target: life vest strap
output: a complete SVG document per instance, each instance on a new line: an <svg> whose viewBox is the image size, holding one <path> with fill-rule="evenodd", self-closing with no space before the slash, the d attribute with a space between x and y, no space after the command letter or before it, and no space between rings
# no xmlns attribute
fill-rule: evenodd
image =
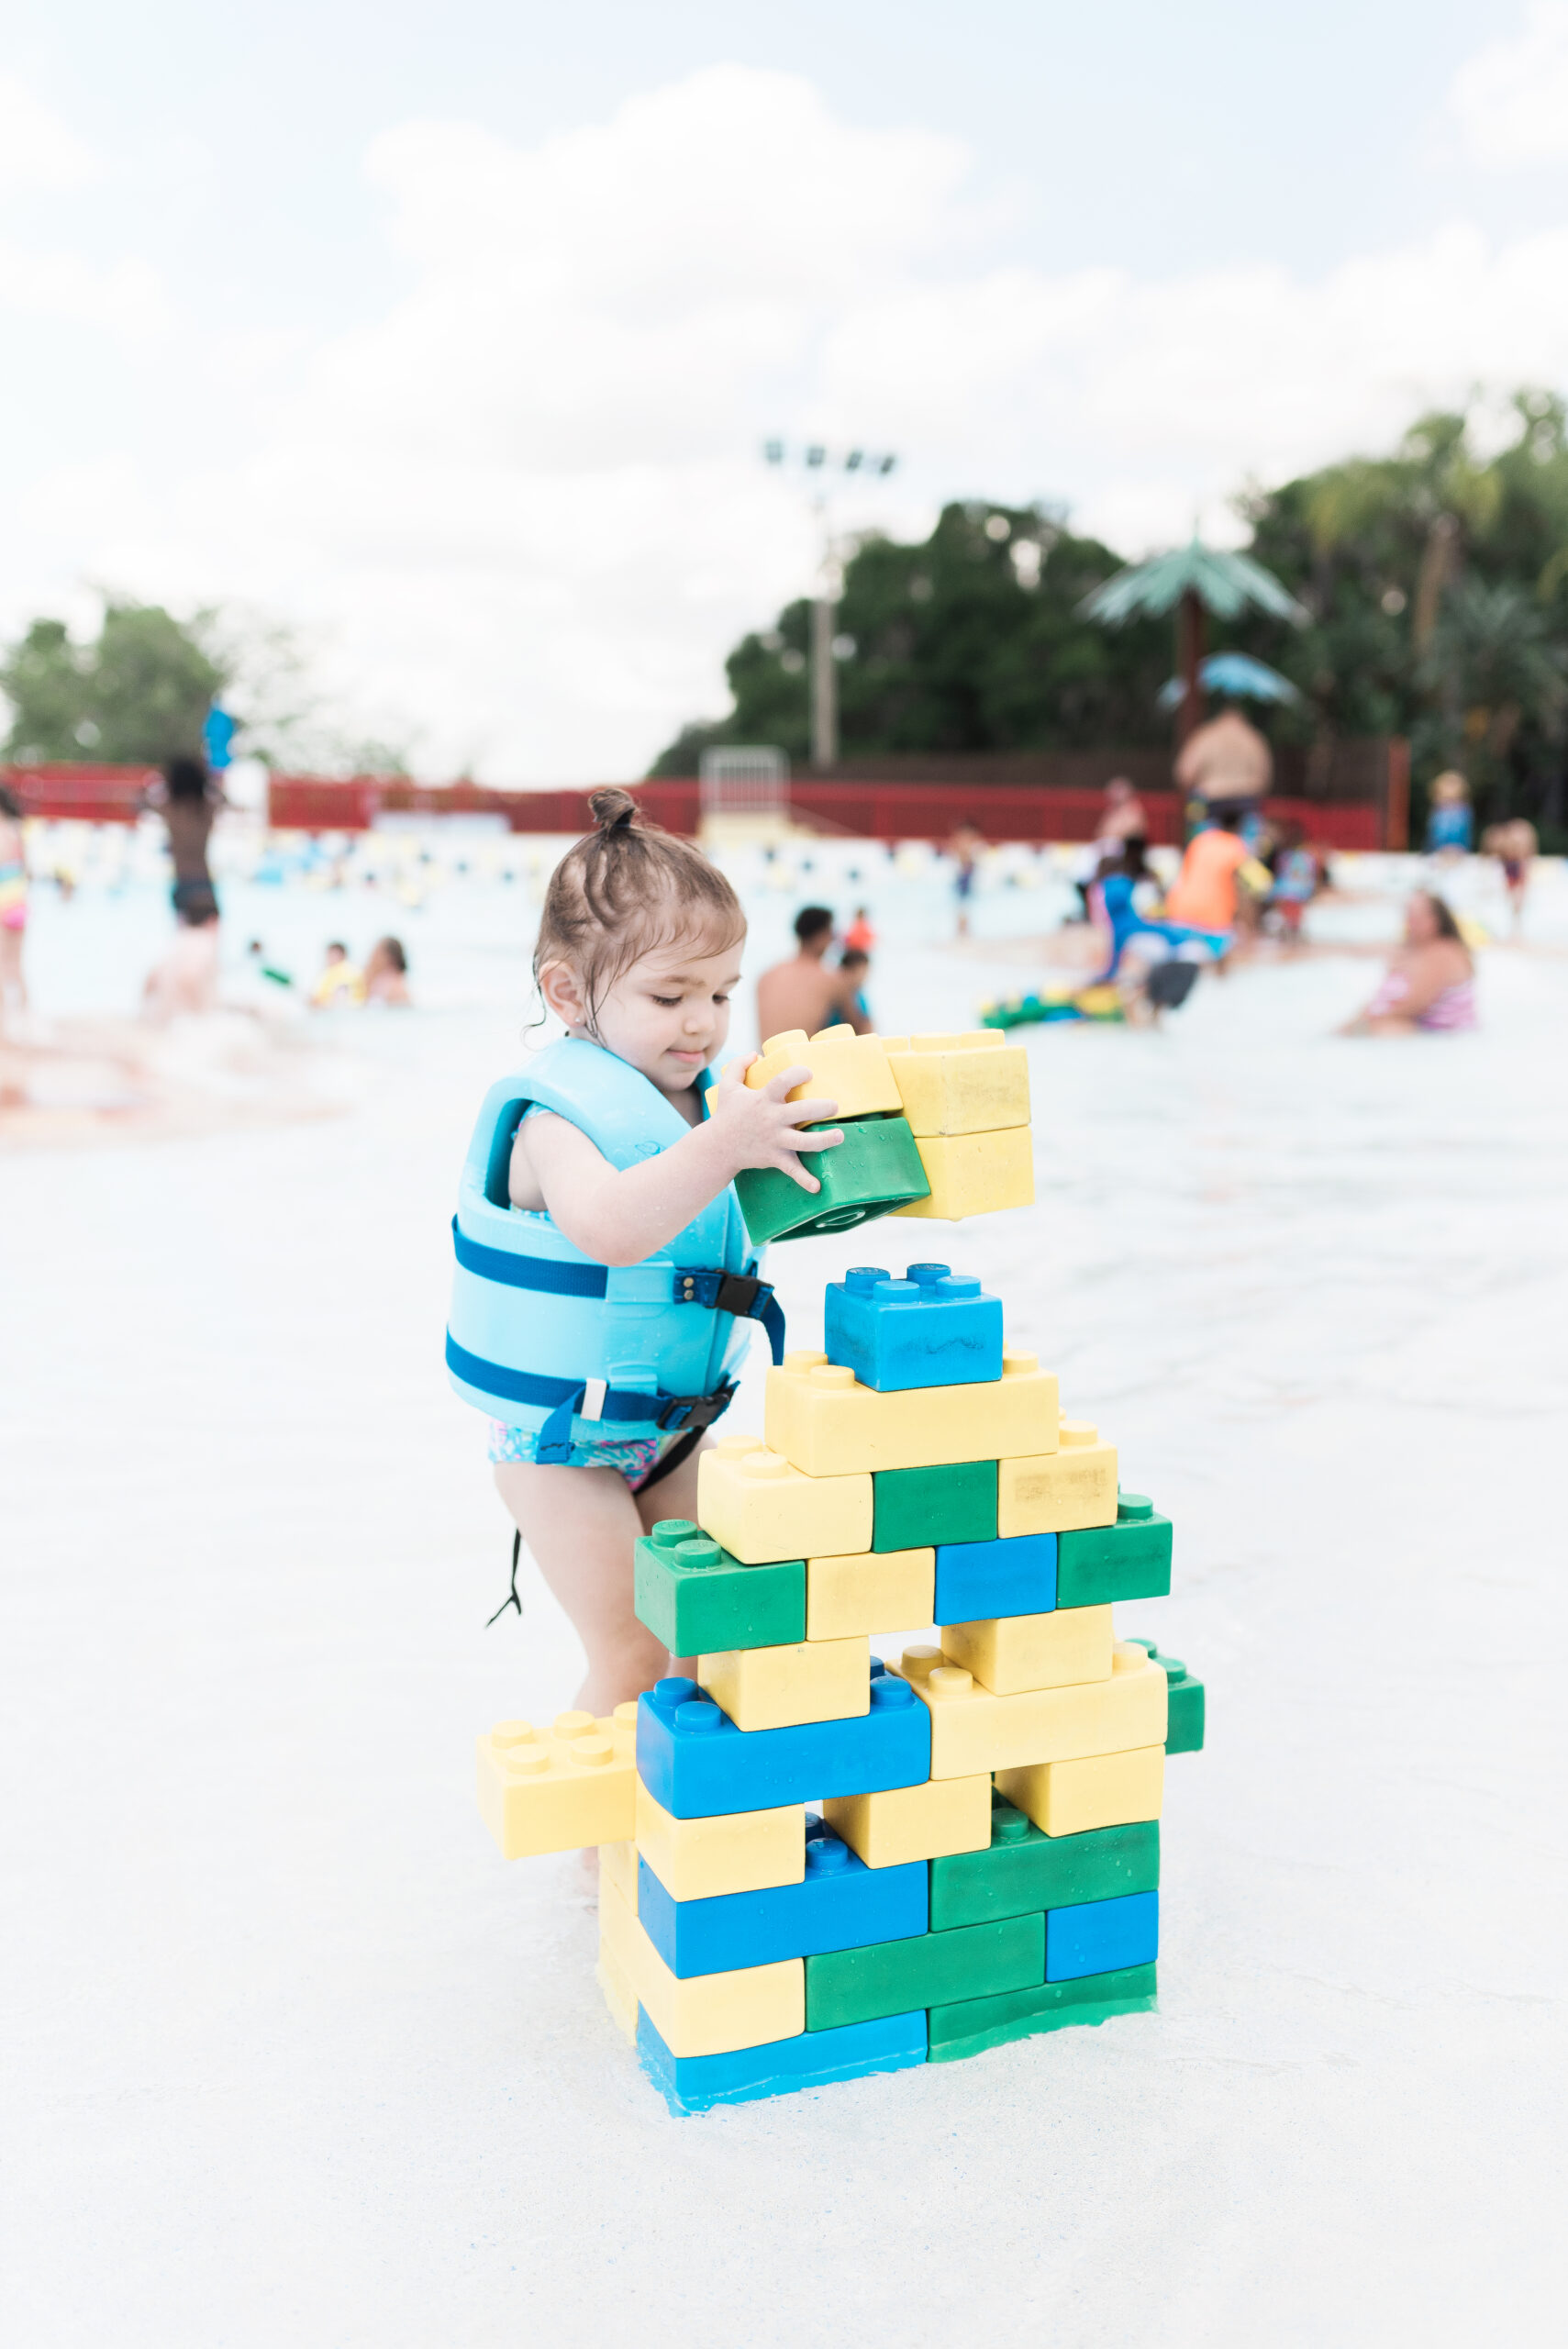
<svg viewBox="0 0 1568 2349"><path fill-rule="evenodd" d="M572 1264L490 1247L465 1235L452 1218L454 1249L459 1265L476 1275L510 1286L552 1294L603 1298L607 1295L608 1269L603 1265ZM673 1301L693 1303L733 1316L759 1320L767 1333L774 1364L782 1364L784 1349L784 1319L771 1283L715 1268L672 1267Z"/></svg>
<svg viewBox="0 0 1568 2349"><path fill-rule="evenodd" d="M600 1264L566 1263L490 1247L463 1234L454 1216L451 1223L456 1261L466 1271L506 1286L554 1294L602 1298L606 1296L607 1268Z"/></svg>
<svg viewBox="0 0 1568 2349"><path fill-rule="evenodd" d="M542 1464L563 1464L569 1460L573 1419L584 1405L589 1382L517 1370L474 1355L458 1344L449 1332L446 1339L447 1367L463 1383L526 1405L549 1408L550 1415L539 1431L535 1458ZM595 1380L595 1419L602 1421L654 1422L662 1431L704 1430L723 1414L737 1391L736 1382L728 1382L705 1397L686 1397L604 1386Z"/></svg>

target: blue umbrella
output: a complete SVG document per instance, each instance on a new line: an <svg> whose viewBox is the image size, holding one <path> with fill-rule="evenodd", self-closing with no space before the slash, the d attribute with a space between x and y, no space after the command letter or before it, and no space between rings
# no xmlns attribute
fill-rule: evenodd
<svg viewBox="0 0 1568 2349"><path fill-rule="evenodd" d="M1235 651L1208 655L1200 664L1198 674L1203 690L1263 701L1292 703L1300 700L1299 693L1290 681L1258 660ZM1183 680L1173 677L1159 690L1158 706L1164 709L1174 708L1181 702L1184 689Z"/></svg>

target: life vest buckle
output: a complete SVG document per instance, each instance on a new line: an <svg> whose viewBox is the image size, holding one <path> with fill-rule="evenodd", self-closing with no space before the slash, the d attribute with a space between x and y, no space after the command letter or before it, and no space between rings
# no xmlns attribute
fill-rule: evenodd
<svg viewBox="0 0 1568 2349"><path fill-rule="evenodd" d="M662 1431L698 1431L708 1428L728 1407L738 1389L736 1382L729 1382L707 1395L697 1397L669 1397L664 1398L657 1412L657 1423Z"/></svg>
<svg viewBox="0 0 1568 2349"><path fill-rule="evenodd" d="M747 1275L733 1274L720 1269L677 1268L674 1276L674 1295L676 1302L692 1302L743 1319L762 1319L774 1293L773 1285Z"/></svg>

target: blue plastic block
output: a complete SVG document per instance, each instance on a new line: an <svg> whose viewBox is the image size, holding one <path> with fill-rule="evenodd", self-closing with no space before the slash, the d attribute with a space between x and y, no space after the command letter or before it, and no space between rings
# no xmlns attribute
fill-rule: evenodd
<svg viewBox="0 0 1568 2349"><path fill-rule="evenodd" d="M774 2042L749 2049L700 2056L675 2057L639 2006L636 2043L644 2067L664 2095L673 2113L691 2113L719 2104L755 2099L875 2073L923 2065L927 2059L927 2018L924 2009Z"/></svg>
<svg viewBox="0 0 1568 2349"><path fill-rule="evenodd" d="M644 1861L639 1861L638 1917L662 1959L677 1976L685 1978L868 1944L921 1936L928 1931L928 1864L923 1861L872 1870L818 1820L807 1819L805 1878L798 1884L676 1902Z"/></svg>
<svg viewBox="0 0 1568 2349"><path fill-rule="evenodd" d="M912 1264L901 1281L880 1268L852 1267L841 1281L828 1284L825 1303L825 1347L830 1363L851 1369L861 1384L881 1392L995 1381L1002 1377L1003 1334L1001 1300L982 1291L978 1279L952 1274L945 1264Z"/></svg>
<svg viewBox="0 0 1568 2349"><path fill-rule="evenodd" d="M724 1815L839 1795L883 1790L926 1782L930 1767L929 1712L907 1684L887 1675L879 1659L873 1662L870 1710L859 1718L744 1732L688 1678L671 1676L639 1699L636 1753L639 1776L655 1799L676 1819Z"/></svg>
<svg viewBox="0 0 1568 2349"><path fill-rule="evenodd" d="M934 1623L942 1625L1054 1610L1056 1606L1058 1535L1046 1533L975 1542L940 1544L936 1550Z"/></svg>
<svg viewBox="0 0 1568 2349"><path fill-rule="evenodd" d="M1159 1893L1150 1890L1050 1910L1046 1920L1046 1980L1055 1982L1153 1963L1157 1955Z"/></svg>

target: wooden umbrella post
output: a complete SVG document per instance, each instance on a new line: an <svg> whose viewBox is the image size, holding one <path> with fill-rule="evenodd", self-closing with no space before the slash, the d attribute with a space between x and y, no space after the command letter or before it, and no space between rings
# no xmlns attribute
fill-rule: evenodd
<svg viewBox="0 0 1568 2349"><path fill-rule="evenodd" d="M1178 606L1178 672L1183 685L1177 721L1177 746L1183 746L1202 720L1200 673L1203 657L1204 624L1204 606L1195 589L1189 585L1183 590Z"/></svg>

